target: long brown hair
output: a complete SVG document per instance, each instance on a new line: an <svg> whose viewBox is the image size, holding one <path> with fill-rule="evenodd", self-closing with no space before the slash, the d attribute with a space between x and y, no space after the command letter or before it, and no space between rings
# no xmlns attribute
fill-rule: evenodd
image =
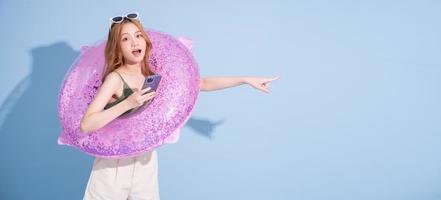
<svg viewBox="0 0 441 200"><path fill-rule="evenodd" d="M151 70L148 62L151 50L152 50L152 44L148 36L139 20L131 20L127 18L123 18L125 19L120 23L113 23L109 31L108 37L105 48L105 65L103 75L101 81L104 82L105 77L110 73L124 64L124 59L121 50L121 44L120 46L121 38L121 33L123 24L128 23L133 23L140 30L142 35L146 42L146 47L145 54L144 58L141 63L141 71L144 76L152 75L153 73Z"/></svg>

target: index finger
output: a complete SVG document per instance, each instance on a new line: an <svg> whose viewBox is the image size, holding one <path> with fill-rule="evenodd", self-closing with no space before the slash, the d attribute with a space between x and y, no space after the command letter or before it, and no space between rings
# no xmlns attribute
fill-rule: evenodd
<svg viewBox="0 0 441 200"><path fill-rule="evenodd" d="M148 91L152 89L150 87L146 87L148 88L145 88L141 90L143 93Z"/></svg>
<svg viewBox="0 0 441 200"><path fill-rule="evenodd" d="M269 82L274 81L280 78L280 76L276 76L276 77L266 79L266 82Z"/></svg>

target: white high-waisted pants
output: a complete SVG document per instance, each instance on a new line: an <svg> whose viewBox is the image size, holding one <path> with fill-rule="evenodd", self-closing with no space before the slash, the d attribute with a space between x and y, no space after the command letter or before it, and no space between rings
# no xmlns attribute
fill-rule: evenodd
<svg viewBox="0 0 441 200"><path fill-rule="evenodd" d="M157 151L152 151L135 157L114 159L110 158L95 158L92 171L88 181L83 200L159 200L158 176Z"/></svg>

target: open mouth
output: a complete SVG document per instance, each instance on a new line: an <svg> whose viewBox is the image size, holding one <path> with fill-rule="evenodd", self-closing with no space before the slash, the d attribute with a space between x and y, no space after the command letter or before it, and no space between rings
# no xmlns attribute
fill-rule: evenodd
<svg viewBox="0 0 441 200"><path fill-rule="evenodd" d="M135 49L137 50L133 50L132 53L134 56L140 56L142 52L142 50L140 49Z"/></svg>

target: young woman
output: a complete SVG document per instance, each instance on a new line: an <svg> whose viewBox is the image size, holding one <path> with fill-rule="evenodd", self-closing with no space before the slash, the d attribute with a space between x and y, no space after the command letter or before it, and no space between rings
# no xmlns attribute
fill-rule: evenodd
<svg viewBox="0 0 441 200"><path fill-rule="evenodd" d="M104 126L122 114L134 111L145 102L155 97L155 92L149 92L149 88L142 89L145 77L153 74L149 67L148 60L152 45L139 20L137 12L123 16L113 17L105 50L106 68L103 76L101 85L94 100L90 104L81 121L81 131L86 134ZM153 150L142 155L132 157L115 159L103 158L96 158L94 162L93 167L86 189L84 197L85 200L97 200L154 199L159 200L157 160L157 153ZM214 91L246 84L265 92L269 92L268 84L278 78L250 77L211 77L200 79L200 91Z"/></svg>

